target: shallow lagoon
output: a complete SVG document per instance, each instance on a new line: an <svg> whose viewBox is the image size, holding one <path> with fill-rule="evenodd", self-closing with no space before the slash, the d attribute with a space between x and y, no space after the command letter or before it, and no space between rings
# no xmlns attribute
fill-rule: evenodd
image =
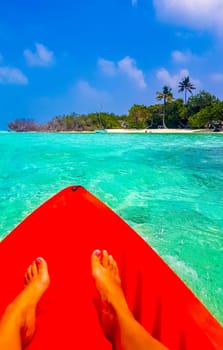
<svg viewBox="0 0 223 350"><path fill-rule="evenodd" d="M178 135L174 134L137 134L131 135L113 134L78 134L0 133L1 156L0 161L0 216L0 236L3 237L30 212L56 192L67 186L74 184L83 185L106 203L139 232L170 265L193 290L223 324L223 217L222 213L223 203L223 136L214 134L205 135L201 134Z"/></svg>

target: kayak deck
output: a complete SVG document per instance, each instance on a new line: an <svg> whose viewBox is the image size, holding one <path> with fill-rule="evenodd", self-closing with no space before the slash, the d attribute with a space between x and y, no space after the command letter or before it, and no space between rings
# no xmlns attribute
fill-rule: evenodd
<svg viewBox="0 0 223 350"><path fill-rule="evenodd" d="M168 266L138 234L107 206L82 187L78 186L72 186L64 189L39 207L9 234L0 244L0 274L1 282L0 305L0 315L6 306L23 288L23 276L28 265L38 256L43 256L48 262L51 279L51 285L39 304L37 312L37 326L38 330L33 340L27 348L31 350L70 349L76 348L87 349L93 348L104 349L112 349L111 344L105 338L100 327L93 304L92 299L96 291L92 280L90 266L90 256L94 249L107 249L117 261L119 268L123 287L128 304L135 317L145 328L151 334L172 350L202 349L209 350L223 349L223 328L187 287Z"/></svg>

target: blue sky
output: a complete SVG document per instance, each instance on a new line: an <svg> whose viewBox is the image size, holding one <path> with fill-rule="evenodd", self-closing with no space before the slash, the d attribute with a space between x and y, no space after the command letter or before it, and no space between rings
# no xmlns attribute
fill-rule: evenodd
<svg viewBox="0 0 223 350"><path fill-rule="evenodd" d="M40 122L46 121L57 115L71 112L82 113L94 112L100 110L117 113L126 113L133 103L152 105L155 101L155 95L165 84L172 88L175 97L182 97L178 92L178 82L188 74L196 87L195 93L203 88L223 100L223 0L74 0L53 1L51 0L2 2L0 14L0 129L5 129L8 122L17 118L30 118Z"/></svg>

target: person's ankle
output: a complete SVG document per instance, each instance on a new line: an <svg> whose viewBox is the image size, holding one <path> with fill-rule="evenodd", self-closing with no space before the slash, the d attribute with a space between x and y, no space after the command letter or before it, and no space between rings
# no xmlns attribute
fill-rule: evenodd
<svg viewBox="0 0 223 350"><path fill-rule="evenodd" d="M128 317L134 318L132 313L129 308L126 301L124 300L120 301L115 301L113 307L117 318L130 318Z"/></svg>

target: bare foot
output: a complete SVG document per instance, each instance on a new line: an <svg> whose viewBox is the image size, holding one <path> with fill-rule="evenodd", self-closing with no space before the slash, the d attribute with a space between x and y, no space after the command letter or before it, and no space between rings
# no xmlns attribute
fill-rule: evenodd
<svg viewBox="0 0 223 350"><path fill-rule="evenodd" d="M117 328L117 321L120 312L124 313L131 317L133 317L129 309L121 286L121 282L118 269L116 262L112 256L108 254L106 250L101 251L96 249L92 254L91 260L92 268L92 274L95 281L96 287L99 294L98 298L94 301L101 325L105 335L109 340L113 341L115 337L115 332Z"/></svg>
<svg viewBox="0 0 223 350"><path fill-rule="evenodd" d="M129 309L122 289L118 268L116 263L112 256L106 251L95 250L92 254L91 260L92 264L92 272L99 295L96 303L96 307L101 325L105 335L112 343L115 350L146 350L150 349L157 350L167 350L167 348L154 338L145 330L141 324L134 319L133 315Z"/></svg>
<svg viewBox="0 0 223 350"><path fill-rule="evenodd" d="M6 312L15 320L20 328L22 343L23 346L27 344L32 338L35 332L36 312L36 308L39 301L44 293L48 287L50 282L47 265L46 261L42 258L37 258L28 268L25 274L25 285L24 289L14 300L8 307Z"/></svg>

